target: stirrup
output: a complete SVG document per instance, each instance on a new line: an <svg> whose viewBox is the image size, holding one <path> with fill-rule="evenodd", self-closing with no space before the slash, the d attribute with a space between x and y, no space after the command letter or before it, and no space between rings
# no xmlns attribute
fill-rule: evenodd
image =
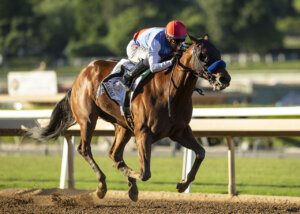
<svg viewBox="0 0 300 214"><path fill-rule="evenodd" d="M127 91L131 89L121 80L120 82L119 80L119 84L124 88L125 88L126 92Z"/></svg>

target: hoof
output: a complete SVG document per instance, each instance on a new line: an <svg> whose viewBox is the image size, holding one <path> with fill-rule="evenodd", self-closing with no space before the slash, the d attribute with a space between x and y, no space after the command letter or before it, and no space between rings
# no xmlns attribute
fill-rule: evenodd
<svg viewBox="0 0 300 214"><path fill-rule="evenodd" d="M128 195L131 200L135 202L138 201L138 188L136 184L136 180L132 178L128 178L128 185L130 188L128 192Z"/></svg>
<svg viewBox="0 0 300 214"><path fill-rule="evenodd" d="M138 189L136 188L130 188L128 192L128 195L131 200L135 202L138 201Z"/></svg>
<svg viewBox="0 0 300 214"><path fill-rule="evenodd" d="M188 188L189 184L189 183L184 182L186 181L180 181L182 182L178 183L176 188L179 193L182 193L183 192Z"/></svg>
<svg viewBox="0 0 300 214"><path fill-rule="evenodd" d="M151 173L149 172L147 173L142 173L140 176L140 180L145 181L149 180L151 177Z"/></svg>
<svg viewBox="0 0 300 214"><path fill-rule="evenodd" d="M97 197L101 199L105 197L107 190L106 183L102 183L104 184L99 184L99 185L96 190L96 193Z"/></svg>

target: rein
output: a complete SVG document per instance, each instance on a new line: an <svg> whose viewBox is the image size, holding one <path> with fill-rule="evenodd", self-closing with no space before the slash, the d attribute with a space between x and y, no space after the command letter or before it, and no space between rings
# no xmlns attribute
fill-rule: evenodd
<svg viewBox="0 0 300 214"><path fill-rule="evenodd" d="M173 82L173 78L174 70L176 64L175 63L172 69L171 75L169 83L169 87L168 100L168 114L169 118L171 118L171 114L170 99L170 94L171 82Z"/></svg>

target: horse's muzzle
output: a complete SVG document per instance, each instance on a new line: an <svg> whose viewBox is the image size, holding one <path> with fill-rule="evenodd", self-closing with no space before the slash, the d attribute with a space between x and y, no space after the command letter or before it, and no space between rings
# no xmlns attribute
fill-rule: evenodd
<svg viewBox="0 0 300 214"><path fill-rule="evenodd" d="M213 77L212 82L211 80L211 85L212 85L214 90L222 90L226 88L230 85L231 77L225 69L223 71L212 75Z"/></svg>
<svg viewBox="0 0 300 214"><path fill-rule="evenodd" d="M224 89L230 85L231 77L230 75L224 75L225 76L221 76L219 79L219 83L220 82L222 87L221 90Z"/></svg>

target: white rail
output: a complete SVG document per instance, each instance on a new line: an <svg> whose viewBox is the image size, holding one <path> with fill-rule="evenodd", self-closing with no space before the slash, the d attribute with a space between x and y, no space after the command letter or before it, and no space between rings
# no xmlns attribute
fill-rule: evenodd
<svg viewBox="0 0 300 214"><path fill-rule="evenodd" d="M291 116L300 115L300 106L295 106L291 107L264 107L230 108L193 108L193 118L202 117L245 117L260 116L264 117L269 116ZM48 109L46 110L0 110L0 118L50 118L52 110Z"/></svg>
<svg viewBox="0 0 300 214"><path fill-rule="evenodd" d="M19 118L50 118L52 110L46 109L48 110L0 110L0 117L1 119L8 118L6 119Z"/></svg>
<svg viewBox="0 0 300 214"><path fill-rule="evenodd" d="M253 116L257 117L278 116L289 116L300 115L300 106L294 106L292 107L264 107L242 108L194 108L193 111L193 116L194 118L201 117L253 117Z"/></svg>

